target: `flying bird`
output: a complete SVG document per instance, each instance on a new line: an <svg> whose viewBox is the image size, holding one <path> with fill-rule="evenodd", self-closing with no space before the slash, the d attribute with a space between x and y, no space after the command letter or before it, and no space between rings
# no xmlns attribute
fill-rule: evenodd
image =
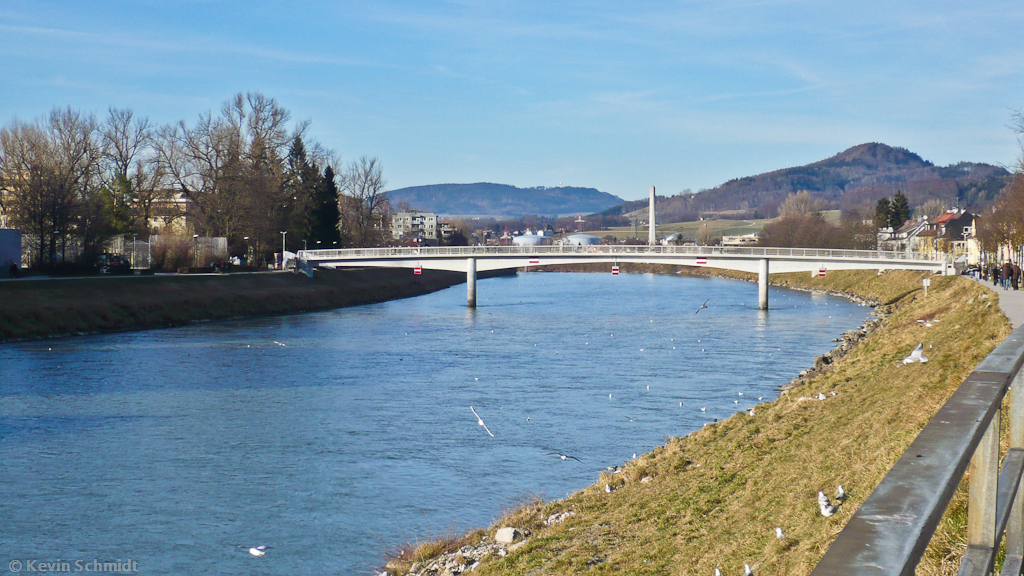
<svg viewBox="0 0 1024 576"><path fill-rule="evenodd" d="M258 557L262 557L266 554L267 550L272 549L272 547L263 545L255 547L238 546L239 549L246 549L252 555Z"/></svg>
<svg viewBox="0 0 1024 576"><path fill-rule="evenodd" d="M706 305L710 298L706 299L703 304L699 307L695 313L695 315L699 313L701 311L700 310L708 308Z"/></svg>
<svg viewBox="0 0 1024 576"><path fill-rule="evenodd" d="M475 409L471 406L470 405L471 410L478 420L478 425L482 426L488 434L492 437L494 437L493 433L489 430L483 421L475 411Z"/></svg>
<svg viewBox="0 0 1024 576"><path fill-rule="evenodd" d="M928 361L928 358L922 355L923 351L923 343L921 343L913 350L909 356L903 359L903 364L908 364L916 362L924 363Z"/></svg>
<svg viewBox="0 0 1024 576"><path fill-rule="evenodd" d="M582 463L582 460L579 459L573 456L567 455L557 452L551 452L553 453L548 453L545 455L557 455L560 459L564 461L568 459L572 459Z"/></svg>

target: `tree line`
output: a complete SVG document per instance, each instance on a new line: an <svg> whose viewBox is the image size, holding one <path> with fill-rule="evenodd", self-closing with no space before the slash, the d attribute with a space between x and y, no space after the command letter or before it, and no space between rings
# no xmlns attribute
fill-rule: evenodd
<svg viewBox="0 0 1024 576"><path fill-rule="evenodd" d="M365 157L343 164L335 153L310 138L308 121L291 123L291 113L274 100L259 93L237 94L222 105L219 113L205 112L191 126L184 121L158 126L128 109L110 108L104 118L68 108L53 109L47 116L28 122L15 119L0 129L0 214L5 214L8 226L21 229L43 263L64 260L93 261L112 237L134 234L146 239L153 231L227 237L232 254L254 254L258 259L281 249L283 231L293 251L304 239L311 249L379 245L388 237L390 205L384 192L386 183L379 159Z"/></svg>

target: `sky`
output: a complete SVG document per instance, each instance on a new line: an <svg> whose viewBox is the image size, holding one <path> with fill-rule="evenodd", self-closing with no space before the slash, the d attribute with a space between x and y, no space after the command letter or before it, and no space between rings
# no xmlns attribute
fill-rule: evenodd
<svg viewBox="0 0 1024 576"><path fill-rule="evenodd" d="M365 155L380 158L389 189L439 183L494 182L522 186L590 186L631 200L645 197L652 184L663 195L714 187L730 179L818 161L860 143L879 142L906 148L939 165L968 161L1014 165L1022 149L1010 127L1012 111L1024 108L1024 2L710 0L673 2L363 1L299 2L216 0L2 0L0 8L0 122L31 121L60 106L103 115L109 107L128 108L158 124L183 121L192 126L201 112L214 111L236 93L262 92L289 110L294 121L310 120L309 136L349 161Z"/></svg>

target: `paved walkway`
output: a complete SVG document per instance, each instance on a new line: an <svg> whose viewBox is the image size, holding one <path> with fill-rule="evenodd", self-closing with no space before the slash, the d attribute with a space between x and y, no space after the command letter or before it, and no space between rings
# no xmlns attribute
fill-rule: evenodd
<svg viewBox="0 0 1024 576"><path fill-rule="evenodd" d="M980 283L993 290L999 296L999 305L1010 321L1014 330L1024 324L1024 289L1015 291L1011 289L1007 290L993 285L991 281L980 281Z"/></svg>

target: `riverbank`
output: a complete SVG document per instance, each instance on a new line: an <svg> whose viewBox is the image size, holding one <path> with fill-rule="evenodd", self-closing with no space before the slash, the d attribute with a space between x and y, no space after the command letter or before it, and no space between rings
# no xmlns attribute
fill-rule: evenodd
<svg viewBox="0 0 1024 576"><path fill-rule="evenodd" d="M169 327L199 322L306 312L373 303L425 294L465 282L465 273L428 270L417 276L408 269L368 268L347 270L316 270L312 279L302 274L282 273L183 275L22 280L0 282L0 342Z"/></svg>
<svg viewBox="0 0 1024 576"><path fill-rule="evenodd" d="M717 566L726 574L741 573L745 562L757 573L807 575L839 531L925 424L980 361L1010 333L1010 326L989 289L961 277L934 277L927 298L921 290L922 272L830 272L827 278L811 278L806 274L773 275L772 285L848 294L879 304L880 316L874 329L857 342L845 342L846 353L831 360L830 369L810 375L776 399L682 437L668 439L665 445L628 463L621 471L602 473L593 485L555 502L533 501L513 510L486 529L464 536L432 540L397 552L388 567L392 573L438 574L462 572L472 565L481 574L573 574L594 569L604 574L711 574ZM953 574L965 547L966 491L961 486L919 568L919 573ZM826 519L819 514L816 496L819 489L832 496L841 483L849 495L837 514ZM928 363L905 365L900 361L923 342ZM500 528L514 528L521 534L508 543L495 542ZM785 538L776 539L775 527L782 528Z"/></svg>

